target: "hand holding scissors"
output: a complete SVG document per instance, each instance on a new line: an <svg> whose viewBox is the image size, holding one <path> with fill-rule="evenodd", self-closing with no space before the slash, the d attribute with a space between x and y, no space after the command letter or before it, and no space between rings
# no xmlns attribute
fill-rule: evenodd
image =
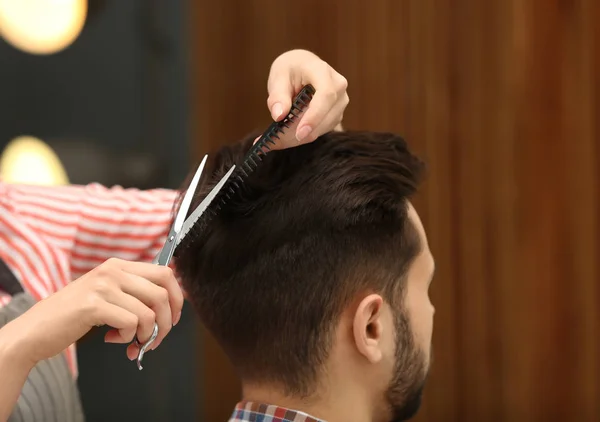
<svg viewBox="0 0 600 422"><path fill-rule="evenodd" d="M228 171L205 198L186 219L192 200L207 160L208 156L206 155L200 164L185 194L178 211L173 224L167 236L164 246L152 263L163 266L168 266L178 245L221 190L235 169L235 165ZM142 343L138 341L137 336L133 341L139 348L137 360L137 365L139 370L144 369L141 364L145 353L156 339L158 335L159 326L155 321L153 332L149 339Z"/></svg>

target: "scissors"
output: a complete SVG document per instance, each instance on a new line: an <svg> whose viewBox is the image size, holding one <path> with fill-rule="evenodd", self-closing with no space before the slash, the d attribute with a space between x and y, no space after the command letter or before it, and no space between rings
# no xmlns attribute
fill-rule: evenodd
<svg viewBox="0 0 600 422"><path fill-rule="evenodd" d="M189 216L187 219L185 218L188 213L190 206L208 157L208 155L205 155L196 172L185 194L163 247L153 261L155 265L168 266L178 245L221 190L235 169L235 165L225 174L204 199ZM143 344L139 342L136 335L133 341L139 348L137 360L137 366L139 370L143 369L141 364L145 353L158 335L158 325L155 321L152 334L148 340Z"/></svg>

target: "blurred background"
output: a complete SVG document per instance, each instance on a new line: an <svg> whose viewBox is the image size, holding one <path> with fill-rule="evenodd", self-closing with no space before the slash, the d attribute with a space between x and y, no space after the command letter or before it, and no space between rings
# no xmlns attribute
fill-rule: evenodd
<svg viewBox="0 0 600 422"><path fill-rule="evenodd" d="M245 1L127 0L0 0L0 147L21 136L36 137L52 148L67 173L49 171L38 177L59 182L117 184L142 188L177 186L198 156L268 124L266 80L271 62L287 49L302 48L314 51L348 79L350 100L344 123L350 129L389 130L403 134L429 165L429 179L417 202L438 265L432 295L436 310L433 370L418 421L596 421L600 418L599 254L600 100L600 7L595 0L413 0ZM238 381L218 346L186 308L183 320L140 373L123 359L121 349L104 347L100 338L92 335L79 344L81 398L90 421L141 419L151 421L187 420L226 421L240 393ZM44 154L30 137L11 143L27 154ZM44 19L27 18L25 3L44 8Z"/></svg>

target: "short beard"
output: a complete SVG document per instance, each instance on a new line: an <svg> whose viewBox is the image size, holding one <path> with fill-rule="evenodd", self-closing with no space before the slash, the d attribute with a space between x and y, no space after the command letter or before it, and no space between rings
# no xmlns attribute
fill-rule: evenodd
<svg viewBox="0 0 600 422"><path fill-rule="evenodd" d="M398 312L395 324L396 332L396 359L393 378L390 383L386 395L386 399L390 413L389 422L400 422L408 420L416 415L420 407L427 376L426 359L423 351L418 349L415 342L408 318L403 312Z"/></svg>

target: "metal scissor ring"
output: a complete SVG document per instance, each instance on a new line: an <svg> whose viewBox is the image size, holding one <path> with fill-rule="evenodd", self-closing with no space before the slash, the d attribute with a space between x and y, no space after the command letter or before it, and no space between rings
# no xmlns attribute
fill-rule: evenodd
<svg viewBox="0 0 600 422"><path fill-rule="evenodd" d="M143 369L141 363L145 353L151 344L154 342L158 335L158 325L155 321L153 331L149 339L143 344L138 341L137 336L134 339L135 344L140 348L137 359L137 365L139 370Z"/></svg>

